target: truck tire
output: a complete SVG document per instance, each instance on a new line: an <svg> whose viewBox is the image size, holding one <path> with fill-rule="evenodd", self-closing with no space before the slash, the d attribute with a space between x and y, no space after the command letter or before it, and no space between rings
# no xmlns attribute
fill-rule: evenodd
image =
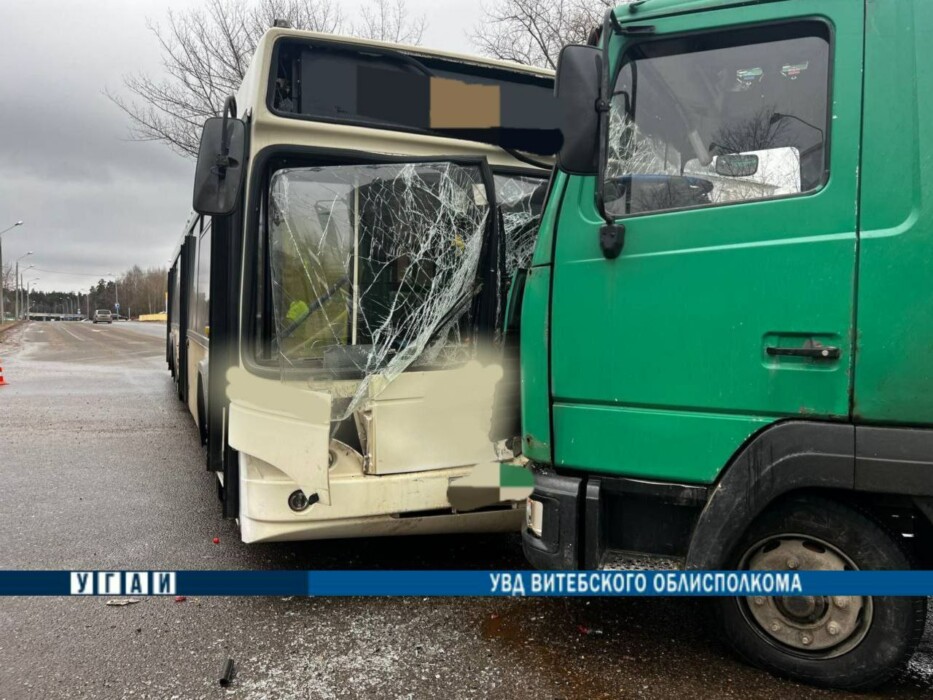
<svg viewBox="0 0 933 700"><path fill-rule="evenodd" d="M715 604L724 639L746 662L804 683L839 689L866 690L886 682L907 664L923 634L928 603L925 597L840 596L720 598ZM826 497L806 496L788 500L768 510L749 528L730 563L732 569L799 570L910 570L911 561L898 539L867 514Z"/></svg>

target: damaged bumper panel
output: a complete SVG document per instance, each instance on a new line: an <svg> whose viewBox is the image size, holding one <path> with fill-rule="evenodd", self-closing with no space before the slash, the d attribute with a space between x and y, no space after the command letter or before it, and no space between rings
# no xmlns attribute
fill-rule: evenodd
<svg viewBox="0 0 933 700"><path fill-rule="evenodd" d="M580 568L581 550L579 521L582 507L584 479L559 475L552 471L542 469L534 473L535 484L533 493L529 498L530 521L524 523L522 534L523 547L526 558L536 568L544 570L565 570Z"/></svg>
<svg viewBox="0 0 933 700"><path fill-rule="evenodd" d="M459 479L468 479L476 467L386 476L372 476L363 474L361 455L339 443L333 443L333 452L337 455L330 482L331 505L317 502L298 512L290 507L290 497L296 489L295 482L270 464L240 453L240 526L242 540L247 543L309 539L465 532L490 532L517 531L524 518L523 508L517 503L504 503L500 507L465 513L452 509L448 496L449 485Z"/></svg>

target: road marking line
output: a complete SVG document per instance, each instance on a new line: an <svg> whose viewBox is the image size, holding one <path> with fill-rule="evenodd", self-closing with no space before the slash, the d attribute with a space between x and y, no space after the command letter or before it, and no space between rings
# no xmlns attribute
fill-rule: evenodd
<svg viewBox="0 0 933 700"><path fill-rule="evenodd" d="M62 330L74 338L80 341L81 342L83 342L87 339L85 338L77 335L68 329L64 327L61 327L61 331Z"/></svg>

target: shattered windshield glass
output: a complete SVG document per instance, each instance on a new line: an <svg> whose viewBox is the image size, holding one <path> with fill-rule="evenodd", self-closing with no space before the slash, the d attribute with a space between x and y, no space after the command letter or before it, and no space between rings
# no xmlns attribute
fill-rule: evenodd
<svg viewBox="0 0 933 700"><path fill-rule="evenodd" d="M327 378L357 380L343 419L407 368L432 369L460 364L475 356L478 310L485 304L495 304L494 319L498 319L503 292L515 268L530 264L546 185L544 178L515 174L496 174L494 182L503 228L505 267L485 294L483 276L488 273L487 259L497 267L495 251L487 250L489 198L481 167L444 162L301 167L277 170L271 177L268 222L273 324L273 354L283 368L310 367L322 370Z"/></svg>
<svg viewBox="0 0 933 700"><path fill-rule="evenodd" d="M515 270L521 268L527 268L530 264L536 240L548 182L540 177L506 174L496 174L494 178L497 200L502 215L505 243L505 280L510 280Z"/></svg>
<svg viewBox="0 0 933 700"><path fill-rule="evenodd" d="M276 353L283 366L314 365L340 377L361 379L353 404L366 397L375 372L389 381L414 363L424 367L461 361L470 358L473 302L480 289L479 272L489 208L488 199L480 168L446 163L325 166L279 170L272 175L269 211L269 236Z"/></svg>

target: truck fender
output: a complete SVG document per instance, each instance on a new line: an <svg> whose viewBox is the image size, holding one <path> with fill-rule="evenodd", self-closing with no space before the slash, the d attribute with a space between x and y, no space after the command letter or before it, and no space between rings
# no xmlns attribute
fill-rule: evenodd
<svg viewBox="0 0 933 700"><path fill-rule="evenodd" d="M686 558L686 569L706 570L723 568L743 534L759 514L773 501L788 492L801 489L815 488L851 490L855 488L855 429L854 425L806 421L790 421L774 424L758 433L736 453L713 488L694 529Z"/></svg>

